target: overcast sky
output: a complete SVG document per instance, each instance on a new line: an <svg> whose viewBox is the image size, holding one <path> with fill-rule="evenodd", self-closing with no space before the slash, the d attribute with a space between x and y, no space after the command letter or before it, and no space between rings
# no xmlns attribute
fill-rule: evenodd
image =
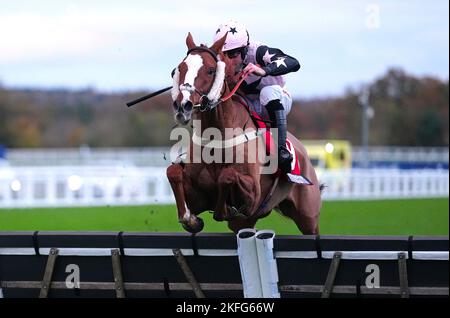
<svg viewBox="0 0 450 318"><path fill-rule="evenodd" d="M213 35L219 24L230 19L235 19L247 25L251 39L279 48L298 59L302 66L300 71L287 75L287 87L296 97L310 97L341 94L348 86L355 87L368 82L381 75L391 66L398 66L415 75L430 75L445 79L449 78L449 4L447 0L420 1L413 0L369 1L360 0L314 1L285 0L281 1L200 1L88 0L72 1L26 0L22 1L0 0L0 83L6 87L73 88L94 88L106 91L120 91L140 89L151 90L171 85L170 72L182 59L186 53L185 40L188 30L192 33L197 43L211 44Z"/></svg>

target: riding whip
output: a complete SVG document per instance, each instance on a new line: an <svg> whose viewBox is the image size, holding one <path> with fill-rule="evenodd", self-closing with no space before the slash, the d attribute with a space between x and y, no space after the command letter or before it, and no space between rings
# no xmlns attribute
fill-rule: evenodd
<svg viewBox="0 0 450 318"><path fill-rule="evenodd" d="M130 107L136 104L145 100L153 97L165 92L166 91L171 89L173 87L171 86L169 87L167 87L155 92L144 96L129 102L125 104L129 107ZM171 73L171 77L173 78L176 68L174 68Z"/></svg>
<svg viewBox="0 0 450 318"><path fill-rule="evenodd" d="M153 97L165 92L171 89L172 87L173 86L168 86L170 87L167 87L152 93L139 98L132 101L126 103L127 106L130 107L138 103Z"/></svg>

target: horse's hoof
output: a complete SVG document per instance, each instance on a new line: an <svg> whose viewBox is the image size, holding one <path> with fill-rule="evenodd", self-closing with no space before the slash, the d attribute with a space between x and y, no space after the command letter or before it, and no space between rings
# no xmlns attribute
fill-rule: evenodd
<svg viewBox="0 0 450 318"><path fill-rule="evenodd" d="M196 216L195 220L193 220L191 219L189 223L182 223L183 228L187 231L194 234L200 232L204 227L204 222L201 218L197 218Z"/></svg>

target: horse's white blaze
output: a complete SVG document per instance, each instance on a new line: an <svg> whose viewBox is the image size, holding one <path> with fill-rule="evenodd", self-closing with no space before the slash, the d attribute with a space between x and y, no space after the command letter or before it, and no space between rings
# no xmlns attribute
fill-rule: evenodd
<svg viewBox="0 0 450 318"><path fill-rule="evenodd" d="M185 104L186 102L190 100L190 95L191 95L190 91L186 90L181 90L183 97L181 104Z"/></svg>
<svg viewBox="0 0 450 318"><path fill-rule="evenodd" d="M175 72L173 78L173 85L171 91L172 100L175 102L180 92L179 89L179 75L180 75L178 67L177 69L176 67Z"/></svg>
<svg viewBox="0 0 450 318"><path fill-rule="evenodd" d="M186 103L190 99L191 91L195 90L194 82L198 74L199 69L203 66L203 60L200 55L195 54L195 55L191 54L186 57L185 62L187 66L187 71L185 76L184 83L180 85L180 89L183 95L182 104ZM190 88L188 89L184 84L189 84Z"/></svg>

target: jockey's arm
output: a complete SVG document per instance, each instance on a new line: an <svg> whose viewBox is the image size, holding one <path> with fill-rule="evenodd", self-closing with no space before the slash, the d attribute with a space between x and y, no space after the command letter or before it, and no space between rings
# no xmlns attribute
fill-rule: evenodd
<svg viewBox="0 0 450 318"><path fill-rule="evenodd" d="M244 68L243 73L248 72L255 75L262 76L262 77L267 75L265 70L258 65L252 64L254 63L250 63Z"/></svg>
<svg viewBox="0 0 450 318"><path fill-rule="evenodd" d="M275 48L271 48L264 45L257 48L256 55L256 60L259 65L261 65L261 70L266 74L261 75L263 72L257 75L264 76L276 76L298 71L300 68L300 64L297 59L288 55L284 53L279 49Z"/></svg>

